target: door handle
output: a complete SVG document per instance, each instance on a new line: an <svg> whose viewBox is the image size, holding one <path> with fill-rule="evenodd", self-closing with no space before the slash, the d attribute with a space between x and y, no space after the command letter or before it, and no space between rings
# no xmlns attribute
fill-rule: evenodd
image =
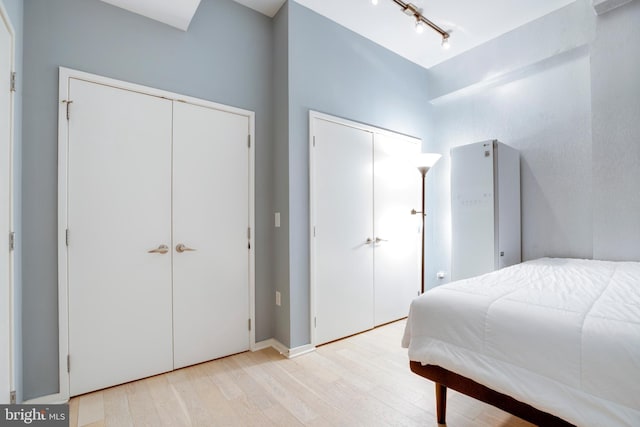
<svg viewBox="0 0 640 427"><path fill-rule="evenodd" d="M385 242L389 241L387 239L383 239L378 237L375 238L375 243L377 244L384 241Z"/></svg>
<svg viewBox="0 0 640 427"><path fill-rule="evenodd" d="M189 251L196 251L196 249L192 248L190 248L181 243L176 246L176 251L179 253L181 253Z"/></svg>
<svg viewBox="0 0 640 427"><path fill-rule="evenodd" d="M163 244L164 245L160 245L155 249L149 250L148 253L166 254L169 250L168 246Z"/></svg>
<svg viewBox="0 0 640 427"><path fill-rule="evenodd" d="M372 239L368 237L365 242L365 244L372 244L373 242L373 240Z"/></svg>

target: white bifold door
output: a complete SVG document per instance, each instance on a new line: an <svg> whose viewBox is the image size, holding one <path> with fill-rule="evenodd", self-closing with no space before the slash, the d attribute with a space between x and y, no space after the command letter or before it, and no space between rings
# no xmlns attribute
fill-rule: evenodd
<svg viewBox="0 0 640 427"><path fill-rule="evenodd" d="M13 102L10 81L13 69L13 50L14 44L12 28L2 4L0 2L0 404L8 404L11 400L10 395L13 386L12 371L12 332L13 327L12 292L12 219L12 134Z"/></svg>
<svg viewBox="0 0 640 427"><path fill-rule="evenodd" d="M318 113L312 112L310 116L311 128L311 173L312 279L315 314L315 344L320 344L344 337L407 316L410 302L417 296L420 288L420 218L411 214L411 210L420 206L420 174L411 163L411 158L420 152L420 143L416 139Z"/></svg>
<svg viewBox="0 0 640 427"><path fill-rule="evenodd" d="M249 221L249 151L247 145L249 117L70 77L68 84L69 109L66 213L67 231L69 387L72 396L246 350L249 346L249 253L247 232Z"/></svg>

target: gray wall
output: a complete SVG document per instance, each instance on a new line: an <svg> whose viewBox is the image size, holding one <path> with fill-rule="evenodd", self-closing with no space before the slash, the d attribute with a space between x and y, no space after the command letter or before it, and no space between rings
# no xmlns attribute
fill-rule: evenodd
<svg viewBox="0 0 640 427"><path fill-rule="evenodd" d="M288 154L289 140L289 46L288 42L289 34L289 4L285 3L274 18L274 38L273 52L274 74L274 162L273 166L274 184L274 212L279 212L281 216L281 227L274 230L274 243L272 247L274 263L274 291L281 292L281 306L273 305L275 313L275 327L274 338L286 346L290 345L290 332L289 321L290 317L289 286L289 199L288 195L289 181L289 158ZM275 293L272 298L275 303Z"/></svg>
<svg viewBox="0 0 640 427"><path fill-rule="evenodd" d="M290 326L291 332L290 347L296 347L310 342L309 271L309 190L308 111L311 109L426 139L429 131L425 113L427 109L427 75L426 70L296 3L289 1L289 218ZM416 180L421 178L416 170Z"/></svg>
<svg viewBox="0 0 640 427"><path fill-rule="evenodd" d="M24 3L24 68L23 203L23 327L24 397L27 399L58 392L57 261L57 131L58 65L210 100L255 111L256 119L256 339L262 340L273 336L273 322L270 246L272 235L272 127L271 98L272 65L271 60L272 30L271 19L229 0L203 0L187 33L95 0L29 0Z"/></svg>
<svg viewBox="0 0 640 427"><path fill-rule="evenodd" d="M591 48L591 58L593 117L593 156L594 226L593 235L594 257L600 259L629 260L640 260L640 1L633 1L598 18L596 39Z"/></svg>
<svg viewBox="0 0 640 427"><path fill-rule="evenodd" d="M14 305L15 309L14 338L14 365L17 400L22 401L22 362L21 358L22 350L22 319L21 315L22 299L22 258L21 254L22 240L22 157L22 122L23 64L23 0L0 0L4 5L15 32L15 69L17 77L16 91L14 95L14 163L13 168L14 195L13 218L16 235L16 244L14 254L14 280L15 284Z"/></svg>
<svg viewBox="0 0 640 427"><path fill-rule="evenodd" d="M640 52L637 48L640 36L640 2L634 2L597 18L588 0L579 0L570 5L433 68L429 72L433 120L436 125L434 142L444 157L430 173L439 186L430 204L435 223L432 229L436 241L428 242L435 257L427 260L428 287L448 281L437 281L436 271L450 272L451 229L450 200L450 147L495 138L521 150L522 247L524 260L548 256L607 259L640 259L640 192L637 185L640 180L640 83L637 78L640 73Z"/></svg>

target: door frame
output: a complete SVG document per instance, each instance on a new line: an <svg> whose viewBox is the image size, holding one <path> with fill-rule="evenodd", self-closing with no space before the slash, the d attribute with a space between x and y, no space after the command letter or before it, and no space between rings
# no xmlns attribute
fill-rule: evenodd
<svg viewBox="0 0 640 427"><path fill-rule="evenodd" d="M9 366L7 366L9 383L8 386L10 393L16 391L15 380L15 360L22 355L15 354L16 322L15 292L14 273L14 254L15 242L13 247L9 252L9 256L8 260L2 260L7 262L8 288L0 290L0 294L2 298L6 297L9 304L8 319L8 331L2 331L2 335L6 334L8 349L9 361ZM8 240L14 231L14 179L13 175L14 171L14 129L15 107L15 90L9 92L9 112L8 129L9 133L8 148L8 159L9 169L7 173L9 192L8 208L9 230L2 230L1 232L7 232ZM10 71L15 75L15 31L5 8L4 4L0 1L0 19L3 23L8 31L11 42L11 48L9 54Z"/></svg>
<svg viewBox="0 0 640 427"><path fill-rule="evenodd" d="M247 117L249 121L248 133L250 140L248 163L249 175L248 225L252 231L249 237L250 248L248 255L249 295L248 307L251 322L250 337L250 350L254 350L256 345L255 336L255 195L255 112L158 89L62 67L59 69L58 132L58 291L59 333L59 393L45 397L47 401L63 402L70 400L69 373L67 369L67 357L69 349L68 267L66 239L67 222L68 160L68 146L69 140L67 114L69 86L71 78L121 89L218 110ZM69 107L72 115L73 103Z"/></svg>
<svg viewBox="0 0 640 427"><path fill-rule="evenodd" d="M374 135L380 135L398 138L399 137L415 142L422 149L422 140L418 138L401 133L346 119L313 110L309 110L309 213L310 217L309 226L310 268L310 328L311 346L315 347L317 343L316 338L316 334L315 319L317 314L316 299L317 284L316 283L316 249L314 232L316 220L316 181L315 177L316 173L316 162L314 146L315 124L315 120L321 120L370 132Z"/></svg>

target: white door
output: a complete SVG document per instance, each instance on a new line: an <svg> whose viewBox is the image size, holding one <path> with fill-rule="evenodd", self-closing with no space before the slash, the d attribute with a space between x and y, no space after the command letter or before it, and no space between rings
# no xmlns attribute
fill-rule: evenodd
<svg viewBox="0 0 640 427"><path fill-rule="evenodd" d="M173 142L173 205L174 265L173 270L174 292L174 367L177 368L248 350L250 341L248 326L249 314L249 255L248 238L249 216L249 150L247 142L249 131L249 118L245 116L180 102L174 102ZM184 245L186 249L181 251L178 245Z"/></svg>
<svg viewBox="0 0 640 427"><path fill-rule="evenodd" d="M314 167L315 251L315 272L316 344L324 343L372 328L374 324L373 293L373 244L366 241L373 238L373 133L364 130L320 119L313 119L315 142L314 154L315 163Z"/></svg>
<svg viewBox="0 0 640 427"><path fill-rule="evenodd" d="M12 115L12 98L10 90L10 77L12 69L13 36L8 26L2 5L0 3L0 174L0 314L0 404L9 403L11 384L12 318L12 302L11 281L12 267L11 256L9 248L9 237L11 230L11 208L12 156L11 143L12 131L11 127Z"/></svg>
<svg viewBox="0 0 640 427"><path fill-rule="evenodd" d="M408 316L410 302L419 295L420 288L421 221L419 215L411 215L411 209L421 210L421 176L411 160L422 150L417 141L397 136L374 134L374 199L375 269L374 278L375 300L375 322L376 326Z"/></svg>
<svg viewBox="0 0 640 427"><path fill-rule="evenodd" d="M167 371L173 368L172 350L171 225L171 134L172 101L75 79L69 81L70 119L68 123L68 281L69 317L70 393L75 395Z"/></svg>

